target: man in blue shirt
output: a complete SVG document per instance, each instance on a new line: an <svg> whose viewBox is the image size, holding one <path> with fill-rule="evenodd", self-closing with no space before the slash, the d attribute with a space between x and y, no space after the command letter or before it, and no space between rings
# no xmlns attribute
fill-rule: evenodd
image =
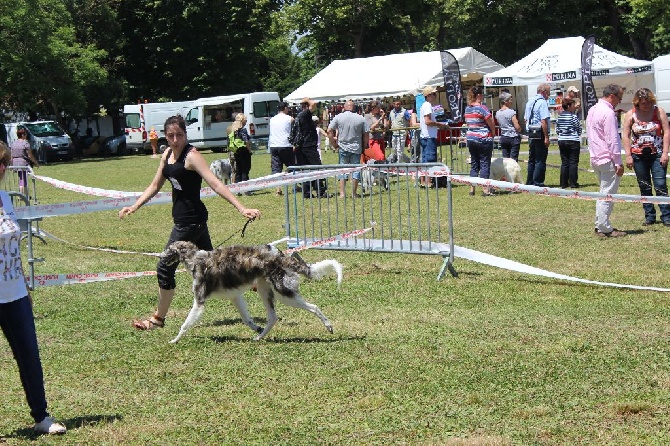
<svg viewBox="0 0 670 446"><path fill-rule="evenodd" d="M526 130L533 126L541 126L542 132L540 138L532 138L529 134L529 153L527 177L526 184L535 186L544 187L545 174L546 170L546 162L548 154L550 122L550 114L547 100L550 94L551 88L549 84L544 83L537 86L537 95L529 100L525 109Z"/></svg>

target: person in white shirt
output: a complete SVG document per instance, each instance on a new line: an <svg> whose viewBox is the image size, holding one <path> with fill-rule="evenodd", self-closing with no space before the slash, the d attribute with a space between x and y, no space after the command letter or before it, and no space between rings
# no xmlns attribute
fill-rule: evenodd
<svg viewBox="0 0 670 446"><path fill-rule="evenodd" d="M448 125L436 121L433 106L437 104L437 88L430 86L423 88L422 93L425 98L425 102L421 106L419 116L420 133L421 163L429 163L437 161L437 141L438 129L445 129ZM428 177L421 177L421 187L430 187L430 181Z"/></svg>
<svg viewBox="0 0 670 446"><path fill-rule="evenodd" d="M294 119L287 114L288 104L285 102L280 102L278 106L278 113L269 120L269 137L268 146L270 150L271 158L271 174L281 173L284 166L289 167L296 164L294 151L289 139L292 124ZM274 193L278 196L282 196L282 190L279 186Z"/></svg>

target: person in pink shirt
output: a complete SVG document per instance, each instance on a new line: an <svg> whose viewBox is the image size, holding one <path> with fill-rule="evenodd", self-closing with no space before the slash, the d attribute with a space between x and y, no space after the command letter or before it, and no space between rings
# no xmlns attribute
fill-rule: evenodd
<svg viewBox="0 0 670 446"><path fill-rule="evenodd" d="M618 130L618 124L614 107L621 102L624 90L620 85L610 84L604 89L602 98L589 110L586 121L586 126L591 165L598 177L600 188L600 193L609 194L616 194L624 171L621 152L622 145ZM625 236L626 232L613 228L610 222L610 218L614 205L613 201L596 200L595 235L604 238Z"/></svg>

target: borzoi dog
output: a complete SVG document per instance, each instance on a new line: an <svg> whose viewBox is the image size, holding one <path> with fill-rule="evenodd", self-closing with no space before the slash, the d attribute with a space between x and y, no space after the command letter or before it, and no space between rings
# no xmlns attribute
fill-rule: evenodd
<svg viewBox="0 0 670 446"><path fill-rule="evenodd" d="M316 305L306 302L299 292L299 273L311 279L320 279L329 273L337 273L338 287L342 279L342 265L334 260L325 260L312 264L305 263L301 258L285 255L272 246L236 246L220 248L210 251L199 250L192 242L179 241L170 245L160 256L170 264L182 262L193 275L194 304L178 334L170 343L176 343L202 316L206 300L212 296L224 297L231 300L239 312L244 323L259 334L254 339L259 340L266 336L277 321L275 306L276 298L287 305L312 312L322 321L329 332L334 332L331 323ZM267 323L264 329L255 325L249 314L243 293L253 286L254 282L265 307L267 315Z"/></svg>
<svg viewBox="0 0 670 446"><path fill-rule="evenodd" d="M210 165L210 169L218 179L226 185L231 183L232 167L229 159L222 159L214 160Z"/></svg>

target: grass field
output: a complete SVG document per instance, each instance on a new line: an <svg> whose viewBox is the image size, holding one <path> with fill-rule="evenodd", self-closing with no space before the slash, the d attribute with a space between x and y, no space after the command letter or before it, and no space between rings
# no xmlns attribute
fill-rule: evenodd
<svg viewBox="0 0 670 446"><path fill-rule="evenodd" d="M330 335L313 315L281 305L277 309L280 320L267 339L256 343L229 302L211 301L200 324L175 345L169 345L191 306L190 276L179 273L177 294L163 330L139 333L131 328L131 319L151 315L157 299L155 277L37 289L33 294L50 411L70 429L64 438L35 437L14 362L4 337L0 338L0 380L3 384L0 412L0 444L117 445L155 444L176 445L544 445L603 444L630 445L670 443L670 357L667 294L584 285L520 274L456 259L458 277L435 281L442 261L439 257L307 250L303 256L309 262L335 256L345 267L345 281L339 291L333 279L302 284L305 297L319 306L332 322L336 333ZM640 204L615 204L613 225L630 233L626 238L601 240L593 235L595 202L515 194L469 197L467 186L454 186L455 244L560 273L598 281L670 287L667 241L670 229L659 225L642 228L643 214ZM121 222L114 211L45 219L41 228L74 244L151 252L162 250L172 224L169 205L148 206ZM158 162L145 155L114 159L94 159L41 167L39 174L82 185L119 190L142 191L154 173ZM35 255L47 260L37 265L37 273L76 273L153 270L156 260L145 256L94 252L51 240L35 246ZM268 189L242 200L263 212L263 219L248 226L244 240L236 237L227 243L247 244L264 243L283 237L283 203ZM242 228L245 220L220 198L207 199L213 243L217 244ZM39 183L40 203L54 203L89 199L83 195L56 189ZM252 178L269 173L269 156L257 153L253 158ZM250 311L262 325L265 313L258 299L249 291ZM594 173L579 173L583 190L597 191ZM621 193L639 193L633 176L622 180ZM547 168L547 185L558 185L558 169ZM588 154L582 154L581 167L588 167ZM549 164L560 164L557 155L550 155ZM220 157L206 152L208 161Z"/></svg>

